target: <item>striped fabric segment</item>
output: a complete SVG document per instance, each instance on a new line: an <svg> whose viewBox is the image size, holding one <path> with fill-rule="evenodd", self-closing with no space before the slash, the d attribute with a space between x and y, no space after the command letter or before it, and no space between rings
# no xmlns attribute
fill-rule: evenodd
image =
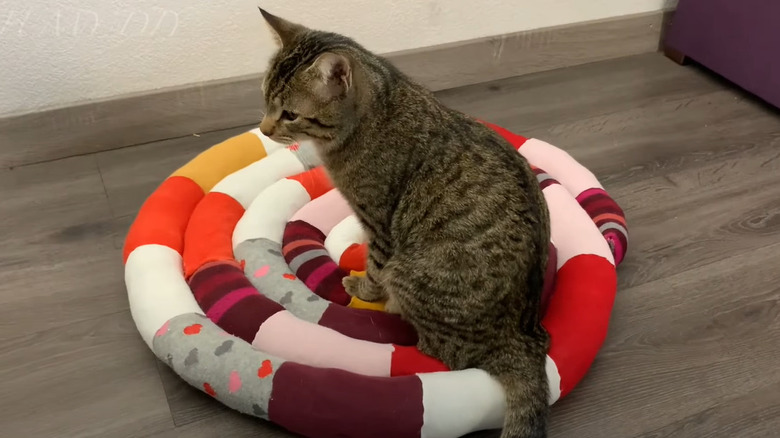
<svg viewBox="0 0 780 438"><path fill-rule="evenodd" d="M536 139L529 139L521 149L520 153L535 165L545 168L549 173L555 175L559 183L565 187L578 201L588 213L600 229L607 240L616 263L621 263L627 250L627 228L624 214L615 201L611 199L593 173L579 163L565 151L546 142Z"/></svg>
<svg viewBox="0 0 780 438"><path fill-rule="evenodd" d="M235 249L235 255L242 266L245 274L252 284L266 297L284 306L286 310L302 320L314 323L318 322L330 303L315 294L301 281L296 277L282 256L281 244L267 239L255 239L242 242Z"/></svg>
<svg viewBox="0 0 780 438"><path fill-rule="evenodd" d="M290 360L326 368L336 368L365 375L390 376L392 349L390 345L352 338L314 323L304 321L285 311L281 304L259 294L241 268L232 262L216 262L207 264L191 278L190 287L194 296L208 318L228 333L252 344L254 348ZM284 271L274 271L267 266L255 275L267 278L284 275ZM394 329L393 325L385 325L385 329ZM370 330L363 324L364 332Z"/></svg>
<svg viewBox="0 0 780 438"><path fill-rule="evenodd" d="M337 266L326 252L324 247L325 235L315 227L303 221L290 221L286 226L284 232L282 251L285 259L297 276L314 292L321 297L339 305L347 305L351 298L346 292L342 284L342 278L349 274Z"/></svg>
<svg viewBox="0 0 780 438"><path fill-rule="evenodd" d="M304 264L320 257L330 257L327 251L323 249L312 249L301 253L291 260L288 265L293 272L298 272L302 268ZM314 241L308 240L298 241L304 243L310 243Z"/></svg>
<svg viewBox="0 0 780 438"><path fill-rule="evenodd" d="M551 239L555 244L557 251L557 265L559 269L570 259L582 254L591 254L602 257L614 264L614 258L607 243L590 218L573 197L562 185L553 184L547 187L544 193L550 215L550 225Z"/></svg>
<svg viewBox="0 0 780 438"><path fill-rule="evenodd" d="M534 166L531 167L536 177L541 189L543 189L553 184L558 184L560 183L542 169Z"/></svg>
<svg viewBox="0 0 780 438"><path fill-rule="evenodd" d="M337 332L352 339L383 343L392 343L404 345L413 345L418 341L413 327L396 315L379 312L348 308L340 304L329 303L324 310L309 312L307 310L319 309L324 300L315 294L301 282L301 278L294 275L280 283L289 285L280 287L274 276L268 274L277 271L284 273L292 265L304 265L308 262L306 246L311 245L313 241L301 240L288 247L288 253L301 249L301 254L293 258L291 262L285 262L281 245L266 239L259 239L244 242L236 248L236 252L246 264L245 273L251 277L250 281L257 286L262 293L280 303L299 318ZM314 249L315 258L325 255Z"/></svg>
<svg viewBox="0 0 780 438"><path fill-rule="evenodd" d="M608 243L615 258L616 265L621 263L628 249L628 237L627 226L624 213L618 204L609 196L605 190L598 188L593 188L580 193L577 197L577 201L588 214L594 222Z"/></svg>
<svg viewBox="0 0 780 438"><path fill-rule="evenodd" d="M261 325L269 318L276 313L284 310L282 306L260 294L246 277L241 267L231 262L213 262L205 265L191 276L189 285L196 300L208 318L228 333L238 337L249 343L253 341Z"/></svg>

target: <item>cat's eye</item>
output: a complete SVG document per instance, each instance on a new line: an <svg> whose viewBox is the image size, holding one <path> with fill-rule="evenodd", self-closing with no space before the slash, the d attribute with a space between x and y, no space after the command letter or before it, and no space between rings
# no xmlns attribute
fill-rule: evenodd
<svg viewBox="0 0 780 438"><path fill-rule="evenodd" d="M299 117L297 113L291 112L292 111L283 110L280 117L283 120L290 121L294 121Z"/></svg>

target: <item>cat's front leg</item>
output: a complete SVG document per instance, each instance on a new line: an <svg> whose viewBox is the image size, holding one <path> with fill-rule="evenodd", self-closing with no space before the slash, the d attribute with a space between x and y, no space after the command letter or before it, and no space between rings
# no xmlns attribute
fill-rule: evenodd
<svg viewBox="0 0 780 438"><path fill-rule="evenodd" d="M385 304L385 309L384 307L385 312L393 314L401 315L401 308L397 298L394 294L388 293L388 298Z"/></svg>
<svg viewBox="0 0 780 438"><path fill-rule="evenodd" d="M383 301L388 299L387 293L379 283L381 274L381 270L376 260L376 255L369 244L369 254L365 276L361 277L353 276L344 277L342 281L347 293L351 296L355 297L367 302Z"/></svg>

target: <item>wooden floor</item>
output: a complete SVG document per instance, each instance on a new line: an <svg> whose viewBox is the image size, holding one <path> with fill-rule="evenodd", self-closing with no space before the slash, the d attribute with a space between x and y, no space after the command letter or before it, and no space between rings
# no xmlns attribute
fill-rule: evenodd
<svg viewBox="0 0 780 438"><path fill-rule="evenodd" d="M619 271L620 285L608 338L590 373L571 395L554 405L549 435L555 438L778 437L780 422L780 114L695 67L681 67L654 53L440 92L442 99L456 108L519 132L555 143L591 168L626 211L631 233L629 255ZM65 437L280 437L289 435L259 421L232 412L182 382L155 359L137 333L128 311L120 252L125 231L143 200L167 174L208 146L247 128L237 128L0 171L0 406L0 436L12 438Z"/></svg>

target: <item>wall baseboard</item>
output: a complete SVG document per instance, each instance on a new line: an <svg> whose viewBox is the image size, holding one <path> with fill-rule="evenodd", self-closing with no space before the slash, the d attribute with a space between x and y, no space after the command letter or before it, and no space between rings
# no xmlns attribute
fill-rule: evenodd
<svg viewBox="0 0 780 438"><path fill-rule="evenodd" d="M215 130L258 123L261 112L260 74L111 98L107 100L88 102L73 106L0 119L0 167L7 168L124 147ZM671 19L671 10L541 29L388 54L388 58L409 75L435 91L532 73L655 51L659 51L662 32Z"/></svg>

